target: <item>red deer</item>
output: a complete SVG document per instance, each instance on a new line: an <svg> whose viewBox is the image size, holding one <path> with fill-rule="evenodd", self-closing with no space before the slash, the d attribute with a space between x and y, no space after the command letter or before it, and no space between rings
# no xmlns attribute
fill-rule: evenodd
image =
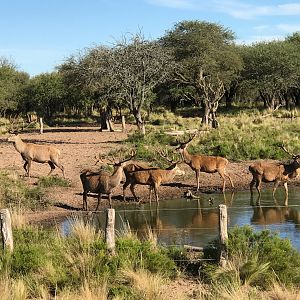
<svg viewBox="0 0 300 300"><path fill-rule="evenodd" d="M48 163L51 169L48 176L52 173L56 165L62 172L64 178L65 176L64 169L63 165L59 162L60 150L55 147L51 145L41 145L30 143L26 143L22 141L21 137L17 134L13 134L8 137L8 141L13 142L16 150L20 153L22 157L25 162L23 166L28 177L30 177L30 170L32 161L40 163Z"/></svg>
<svg viewBox="0 0 300 300"><path fill-rule="evenodd" d="M200 172L211 173L219 173L223 180L223 184L222 191L225 192L225 177L227 177L230 181L232 188L234 188L234 185L230 176L226 172L226 166L228 165L228 161L226 158L218 156L194 155L190 154L187 149L188 144L192 141L196 134L190 138L187 142L178 142L179 146L175 149L180 152L183 160L196 174L197 190L198 192L199 188Z"/></svg>
<svg viewBox="0 0 300 300"><path fill-rule="evenodd" d="M114 190L120 183L123 177L123 169L127 162L133 158L135 154L132 151L132 155L128 158L122 161L114 163L114 170L113 174L103 171L96 172L86 169L81 171L80 178L82 183L83 189L83 210L87 210L87 196L88 192L98 193L98 199L97 206L95 210L97 211L103 194L107 194L109 199L110 207L112 207L112 202L111 197Z"/></svg>
<svg viewBox="0 0 300 300"><path fill-rule="evenodd" d="M126 178L126 182L123 187L123 198L125 201L125 191L129 184L130 185L130 189L136 201L140 202L137 197L135 193L135 186L138 184L144 185L148 185L150 189L150 194L149 199L150 203L152 199L152 194L154 190L154 192L157 204L159 202L158 189L162 183L166 183L172 181L175 176L179 175L183 175L186 173L178 167L179 161L175 162L167 158L166 154L159 152L159 154L168 160L171 164L168 168L164 169L153 168L144 170L139 170L131 172L128 172L128 176Z"/></svg>
<svg viewBox="0 0 300 300"><path fill-rule="evenodd" d="M264 161L257 162L249 166L249 170L253 177L252 181L250 183L250 188L251 196L253 196L253 187L255 183L256 187L259 194L258 201L261 196L261 186L262 182L270 183L268 182L274 182L273 193L273 197L275 197L275 192L281 181L285 189L285 200L287 205L288 195L288 189L287 182L291 179L295 178L298 174L297 171L300 166L299 159L300 155L295 155L288 152L286 148L282 145L280 145L280 149L281 148L292 157L293 161L288 164L272 162Z"/></svg>

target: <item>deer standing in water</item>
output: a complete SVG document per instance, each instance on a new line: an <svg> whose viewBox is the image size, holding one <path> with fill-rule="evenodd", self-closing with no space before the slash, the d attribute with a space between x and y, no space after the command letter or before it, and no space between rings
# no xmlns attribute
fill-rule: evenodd
<svg viewBox="0 0 300 300"><path fill-rule="evenodd" d="M253 187L255 184L259 195L258 200L259 202L261 195L261 186L262 182L274 182L273 192L273 196L275 199L275 192L281 181L285 189L285 205L287 205L288 197L288 188L287 184L289 180L294 178L298 175L297 171L300 167L300 163L299 161L300 155L295 155L288 152L284 145L279 145L283 150L292 157L292 162L288 164L264 161L257 162L249 166L249 170L253 177L252 181L250 183L250 187L251 197L253 197Z"/></svg>
<svg viewBox="0 0 300 300"><path fill-rule="evenodd" d="M49 177L56 167L57 166L62 172L65 179L64 166L59 162L60 150L55 147L51 145L42 145L31 143L25 143L18 134L12 134L8 138L8 142L13 142L16 150L20 153L22 157L25 162L23 167L28 177L30 177L30 170L32 161L39 163L48 163L51 169L48 175Z"/></svg>
<svg viewBox="0 0 300 300"><path fill-rule="evenodd" d="M110 207L112 207L112 201L111 197L114 190L120 183L123 177L123 169L128 161L130 161L136 154L132 152L131 156L124 160L118 162L114 162L114 170L112 174L108 173L109 172L103 171L96 172L86 169L81 171L80 178L82 183L83 189L83 210L87 210L87 196L88 192L98 193L98 200L97 204L96 211L98 210L99 204L102 198L102 194L107 194L108 196Z"/></svg>
<svg viewBox="0 0 300 300"><path fill-rule="evenodd" d="M123 198L125 201L125 192L126 188L130 185L130 189L136 201L140 203L135 193L135 187L137 184L144 185L148 185L150 190L149 200L151 204L152 197L152 193L154 192L157 204L159 202L158 189L161 184L169 182L173 180L175 176L185 175L185 172L178 167L179 161L175 161L168 158L166 152L161 152L157 152L172 164L166 169L153 168L141 170L137 170L127 173L126 177L126 181L123 187Z"/></svg>
<svg viewBox="0 0 300 300"><path fill-rule="evenodd" d="M197 191L199 190L199 186L200 172L211 173L219 173L223 181L222 191L224 192L226 183L225 182L225 177L229 179L232 188L234 188L234 185L230 176L226 172L226 166L228 165L228 161L226 158L218 156L211 156L196 154L198 155L193 155L188 152L187 147L189 143L193 140L196 135L195 133L188 141L184 142L177 142L179 146L175 149L180 152L181 155L184 162L195 172L196 176L197 187Z"/></svg>

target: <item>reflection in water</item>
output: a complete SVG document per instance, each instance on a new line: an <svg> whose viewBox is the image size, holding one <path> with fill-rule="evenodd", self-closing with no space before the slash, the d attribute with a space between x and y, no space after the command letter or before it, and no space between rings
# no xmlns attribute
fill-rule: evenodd
<svg viewBox="0 0 300 300"><path fill-rule="evenodd" d="M295 209L296 208L289 207L285 207L279 206L275 207L271 207L253 206L253 215L251 219L251 223L261 225L266 225L290 222L294 223L299 230L300 227L300 212Z"/></svg>
<svg viewBox="0 0 300 300"><path fill-rule="evenodd" d="M116 208L116 223L115 227L117 231L123 229L125 224L129 224L132 231L137 232L139 237L144 237L148 235L150 229L157 237L159 243L168 245L173 244L187 244L195 246L204 246L212 240L217 238L218 234L218 205L225 203L228 207L228 211L229 229L236 225L251 225L256 230L268 229L277 231L281 237L288 237L299 250L300 248L300 213L299 188L290 189L289 202L289 206L284 206L283 201L284 197L278 197L279 201L274 202L271 190L263 190L260 203L253 203L253 199L249 201L249 191L243 192L205 195L201 194L199 199L174 199L161 202L159 208L155 203L149 204L126 206ZM106 221L105 213L101 213L93 217L93 222L103 229ZM283 196L278 190L278 196ZM64 229L69 225L63 224Z"/></svg>

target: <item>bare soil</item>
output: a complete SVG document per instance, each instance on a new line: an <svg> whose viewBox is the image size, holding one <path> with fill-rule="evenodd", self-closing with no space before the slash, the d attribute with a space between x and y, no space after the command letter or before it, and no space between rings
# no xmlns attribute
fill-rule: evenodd
<svg viewBox="0 0 300 300"><path fill-rule="evenodd" d="M66 127L61 128L54 128L46 130L42 135L38 133L22 133L21 136L24 141L41 144L52 144L58 147L61 151L61 161L65 168L66 176L71 181L71 187L50 187L47 192L51 205L46 211L28 212L29 221L38 221L62 218L74 212L82 209L82 187L79 176L81 170L85 168L95 167L95 156L99 154L107 154L111 149L116 149L122 146L121 142L126 138L128 134L120 131L112 132L100 132L98 128L94 127ZM0 137L0 148L1 162L0 169L6 169L15 170L29 185L34 185L39 177L47 175L49 171L49 164L41 164L33 163L31 170L32 177L30 180L24 176L23 161L20 155L15 149L12 143L7 142L7 136ZM182 163L181 168L186 171L186 175L182 177L177 177L174 182L161 186L159 192L160 200L183 197L185 191L189 189L196 193L195 187L196 183L195 174L188 165ZM235 190L243 190L248 188L251 177L247 168L252 161L244 161L242 162L230 162L227 168L227 172L231 177L235 186ZM213 174L201 173L200 184L200 193L204 193L221 192L222 180L218 173ZM147 186L137 186L136 193L144 202L148 201L149 192ZM122 184L115 191L113 196L114 206L122 204ZM91 195L88 199L88 206L90 210L95 209L97 202L95 195ZM127 189L127 203L134 201L129 189ZM101 204L101 208L108 207L108 202L105 197ZM52 173L56 176L62 176L61 172L58 168ZM231 189L230 183L226 179L226 189ZM134 131L134 127L128 129Z"/></svg>

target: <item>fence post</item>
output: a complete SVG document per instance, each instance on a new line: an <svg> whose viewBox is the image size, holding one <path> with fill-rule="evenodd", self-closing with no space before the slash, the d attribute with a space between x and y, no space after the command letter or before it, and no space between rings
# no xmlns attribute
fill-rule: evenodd
<svg viewBox="0 0 300 300"><path fill-rule="evenodd" d="M219 233L220 245L220 249L219 264L221 267L225 267L227 262L228 256L227 242L228 238L227 227L227 206L223 204L222 204L220 205L219 206Z"/></svg>
<svg viewBox="0 0 300 300"><path fill-rule="evenodd" d="M41 117L39 118L40 128L40 134L43 134L43 127L44 129L43 122L43 118Z"/></svg>
<svg viewBox="0 0 300 300"><path fill-rule="evenodd" d="M115 255L115 209L107 209L107 218L106 223L105 236L107 247L108 250L111 255Z"/></svg>
<svg viewBox="0 0 300 300"><path fill-rule="evenodd" d="M125 116L122 115L122 132L125 132L126 128Z"/></svg>
<svg viewBox="0 0 300 300"><path fill-rule="evenodd" d="M0 212L1 233L2 237L3 249L8 249L11 253L13 250L13 239L11 222L11 218L10 214L9 209L1 209Z"/></svg>

